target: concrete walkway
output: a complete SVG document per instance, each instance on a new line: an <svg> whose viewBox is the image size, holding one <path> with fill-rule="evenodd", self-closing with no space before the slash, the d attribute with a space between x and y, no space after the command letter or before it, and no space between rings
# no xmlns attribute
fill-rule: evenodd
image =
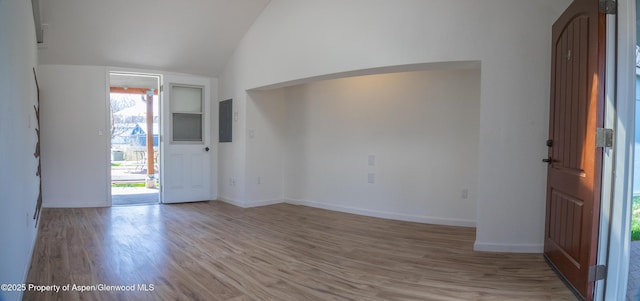
<svg viewBox="0 0 640 301"><path fill-rule="evenodd" d="M159 189L152 189L141 187L112 187L112 205L115 206L130 205L151 204L155 204L159 203Z"/></svg>
<svg viewBox="0 0 640 301"><path fill-rule="evenodd" d="M133 168L124 166L126 167L111 167L111 178L112 182L116 182L116 183L120 182L124 183L129 182L143 182L147 177L146 170L140 170ZM160 175L156 172L155 176L156 178Z"/></svg>
<svg viewBox="0 0 640 301"><path fill-rule="evenodd" d="M155 204L159 203L159 189L150 189L143 187L112 187L112 205L115 206L129 205L150 204ZM125 184L131 184L144 183L147 178L146 170L136 165L129 165L132 163L123 161L122 166L112 166L111 171L111 179L112 183ZM158 173L154 176L158 179Z"/></svg>

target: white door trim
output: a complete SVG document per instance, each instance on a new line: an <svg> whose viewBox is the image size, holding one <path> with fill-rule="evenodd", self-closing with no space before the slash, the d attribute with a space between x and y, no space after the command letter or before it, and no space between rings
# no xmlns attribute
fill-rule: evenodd
<svg viewBox="0 0 640 301"><path fill-rule="evenodd" d="M615 81L615 109L616 115L612 123L615 128L615 141L613 153L613 176L610 182L611 188L611 194L610 215L602 218L610 218L610 228L608 228L608 241L599 240L602 247L608 250L608 255L605 259L608 271L606 281L603 288L604 292L596 293L597 300L625 300L627 287L630 250L631 205L633 176L633 156L635 139L635 57L636 31L635 0L618 0L617 27L617 40Z"/></svg>

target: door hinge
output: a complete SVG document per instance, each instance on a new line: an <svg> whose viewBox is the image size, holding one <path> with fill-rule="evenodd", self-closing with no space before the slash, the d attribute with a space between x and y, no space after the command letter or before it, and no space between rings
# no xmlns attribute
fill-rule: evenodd
<svg viewBox="0 0 640 301"><path fill-rule="evenodd" d="M613 129L603 128L597 128L596 131L596 147L608 148L612 148L613 146L614 133Z"/></svg>
<svg viewBox="0 0 640 301"><path fill-rule="evenodd" d="M616 14L617 12L617 4L616 0L599 0L599 12L606 14Z"/></svg>
<svg viewBox="0 0 640 301"><path fill-rule="evenodd" d="M592 282L600 280L604 280L606 277L607 269L605 265L593 265L595 266L590 266L588 272L588 282Z"/></svg>
<svg viewBox="0 0 640 301"><path fill-rule="evenodd" d="M162 93L163 91L163 85L160 85L159 92Z"/></svg>

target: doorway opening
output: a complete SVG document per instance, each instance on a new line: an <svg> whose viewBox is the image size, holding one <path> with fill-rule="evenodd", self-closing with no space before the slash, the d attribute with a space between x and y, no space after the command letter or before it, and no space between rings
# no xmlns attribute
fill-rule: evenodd
<svg viewBox="0 0 640 301"><path fill-rule="evenodd" d="M109 74L110 86L110 132L111 136L110 149L111 162L110 175L110 183L112 206L151 204L156 204L160 202L160 176L161 156L160 152L159 135L161 127L159 90L160 84L160 75L128 73L113 73Z"/></svg>
<svg viewBox="0 0 640 301"><path fill-rule="evenodd" d="M636 103L635 108L635 124L634 161L633 168L634 172L633 181L633 192L631 214L631 236L629 264L629 270L627 290L627 296L626 300L636 300L640 299L640 46L636 45L635 76L636 93L635 96ZM636 24L640 24L640 16L636 15ZM637 38L636 44L640 40Z"/></svg>

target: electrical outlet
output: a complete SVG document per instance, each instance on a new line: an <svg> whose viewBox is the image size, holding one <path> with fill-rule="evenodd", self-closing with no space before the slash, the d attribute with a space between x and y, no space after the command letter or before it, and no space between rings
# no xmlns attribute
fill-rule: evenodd
<svg viewBox="0 0 640 301"><path fill-rule="evenodd" d="M462 199L468 199L468 189L464 188L466 189L462 189L461 192L461 194L460 195Z"/></svg>
<svg viewBox="0 0 640 301"><path fill-rule="evenodd" d="M368 173L368 183L373 184L375 183L375 173Z"/></svg>

